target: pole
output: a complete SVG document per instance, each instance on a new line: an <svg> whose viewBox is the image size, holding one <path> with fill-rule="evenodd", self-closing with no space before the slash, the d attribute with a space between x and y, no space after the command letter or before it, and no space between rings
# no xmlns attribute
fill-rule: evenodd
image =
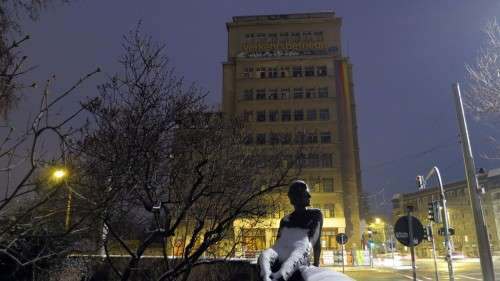
<svg viewBox="0 0 500 281"><path fill-rule="evenodd" d="M438 267L437 263L436 254L435 241L434 237L434 233L432 229L433 224L432 221L429 225L432 234L431 238L432 246L433 262L434 260L435 273L436 281L439 281Z"/></svg>
<svg viewBox="0 0 500 281"><path fill-rule="evenodd" d="M393 236L393 233L391 233L390 241L391 245L391 250L393 265L394 268L395 266L395 258L394 254L395 242L393 238L394 234Z"/></svg>
<svg viewBox="0 0 500 281"><path fill-rule="evenodd" d="M431 174L436 174L440 190L440 201L441 199L444 214L443 218L444 234L446 248L447 252L446 257L448 265L449 277L450 281L454 281L454 271L452 257L452 247L451 236L449 230L450 226L449 225L449 219L444 188L441 175L439 170L435 165L428 174L425 180L427 180L433 175Z"/></svg>
<svg viewBox="0 0 500 281"><path fill-rule="evenodd" d="M412 205L407 207L408 224L409 240L411 256L412 266L413 280L415 281L417 280L416 271L415 258L414 243L413 236L412 217L411 213L413 209Z"/></svg>
<svg viewBox="0 0 500 281"><path fill-rule="evenodd" d="M69 228L70 222L71 210L72 198L72 194L71 190L68 190L68 194L66 210L65 225L65 230L67 231Z"/></svg>
<svg viewBox="0 0 500 281"><path fill-rule="evenodd" d="M342 271L344 274L344 244L342 244L342 249L341 247L342 251Z"/></svg>
<svg viewBox="0 0 500 281"><path fill-rule="evenodd" d="M482 209L482 205L474 160L471 148L467 124L462 101L459 84L455 82L452 86L454 94L459 125L463 152L464 163L467 182L474 220L479 252L481 268L482 270L483 280L490 281L495 281L495 272L494 272L490 246L489 239Z"/></svg>
<svg viewBox="0 0 500 281"><path fill-rule="evenodd" d="M369 259L370 267L374 268L373 267L373 263L372 248L372 243L369 239L368 245L369 255Z"/></svg>

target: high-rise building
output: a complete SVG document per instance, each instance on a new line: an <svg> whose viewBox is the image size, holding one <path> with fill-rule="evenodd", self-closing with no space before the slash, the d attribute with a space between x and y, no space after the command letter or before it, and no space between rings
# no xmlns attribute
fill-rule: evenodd
<svg viewBox="0 0 500 281"><path fill-rule="evenodd" d="M312 188L312 206L322 209L324 217L323 234L321 241L324 248L336 249L335 234L346 233L349 237L348 247L360 247L360 204L361 182L355 106L352 78L352 68L348 58L341 55L341 19L332 12L311 13L279 15L238 16L227 23L228 39L227 61L223 65L223 98L222 111L233 116L240 116L247 122L253 133L248 139L249 145L264 146L278 142L291 146L304 140L307 145L318 147L317 153L307 154L304 168L301 176ZM279 217L271 223L272 228L252 231L257 249L270 246L279 224Z"/></svg>

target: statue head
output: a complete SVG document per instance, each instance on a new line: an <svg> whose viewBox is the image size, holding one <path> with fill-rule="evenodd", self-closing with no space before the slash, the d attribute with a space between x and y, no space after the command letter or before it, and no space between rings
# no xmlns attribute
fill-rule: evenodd
<svg viewBox="0 0 500 281"><path fill-rule="evenodd" d="M305 182L301 180L296 180L289 186L288 195L290 202L296 209L299 208L304 208L308 206L310 206L310 200L311 196L309 192L309 188Z"/></svg>

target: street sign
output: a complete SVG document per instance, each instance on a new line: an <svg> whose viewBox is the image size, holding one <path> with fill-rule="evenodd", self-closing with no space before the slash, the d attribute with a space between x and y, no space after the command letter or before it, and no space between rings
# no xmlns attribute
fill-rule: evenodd
<svg viewBox="0 0 500 281"><path fill-rule="evenodd" d="M348 240L348 239L347 235L343 233L340 233L336 235L336 239L337 243L338 243L342 245L346 244Z"/></svg>
<svg viewBox="0 0 500 281"><path fill-rule="evenodd" d="M401 216L397 221L394 227L394 233L397 240L402 244L406 246L410 246L408 218L408 216ZM424 238L424 229L422 224L417 218L412 216L411 223L412 221L413 242L413 246L416 246L421 243Z"/></svg>

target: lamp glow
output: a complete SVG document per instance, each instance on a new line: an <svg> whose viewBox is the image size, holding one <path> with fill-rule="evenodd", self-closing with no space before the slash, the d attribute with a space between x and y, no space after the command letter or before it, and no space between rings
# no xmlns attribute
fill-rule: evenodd
<svg viewBox="0 0 500 281"><path fill-rule="evenodd" d="M60 179L61 179L66 176L66 171L61 169L59 169L53 172L53 176L54 178L59 180Z"/></svg>

